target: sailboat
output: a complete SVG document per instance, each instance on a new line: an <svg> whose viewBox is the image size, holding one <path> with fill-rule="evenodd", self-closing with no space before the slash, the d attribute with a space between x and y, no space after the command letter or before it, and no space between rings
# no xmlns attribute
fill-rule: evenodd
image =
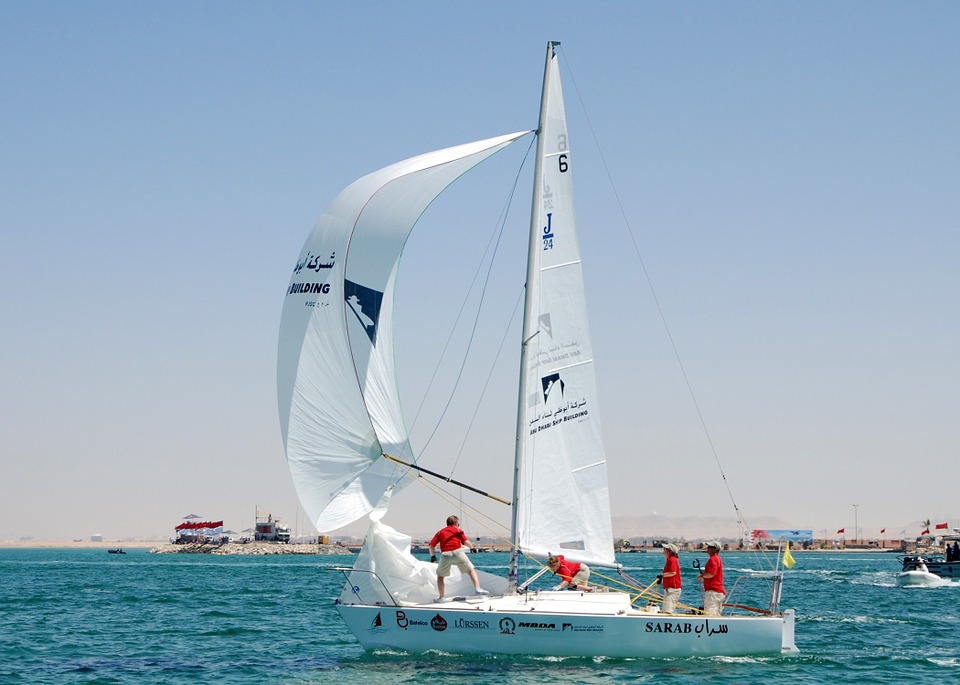
<svg viewBox="0 0 960 685"><path fill-rule="evenodd" d="M535 590L519 577L520 559L560 554L593 567L616 570L606 468L572 194L573 157L569 144L555 41L547 49L538 128L427 153L383 168L352 183L328 207L300 252L285 296L278 352L278 396L282 433L290 470L302 503L319 532L331 531L366 517L370 526L353 568L340 569L347 578L335 607L363 647L560 656L658 657L795 653L793 610L780 610L780 575L774 577L769 608L745 615L665 614L654 604L637 605L642 593L638 584L607 592ZM508 578L480 572L481 585L491 593L477 596L469 579L454 569L446 582L447 602L437 602L436 565L413 557L410 537L382 523L393 493L413 481L419 469L402 416L393 353L394 292L402 248L422 212L448 185L478 163L532 132L537 139L523 324L511 520L511 560Z"/></svg>

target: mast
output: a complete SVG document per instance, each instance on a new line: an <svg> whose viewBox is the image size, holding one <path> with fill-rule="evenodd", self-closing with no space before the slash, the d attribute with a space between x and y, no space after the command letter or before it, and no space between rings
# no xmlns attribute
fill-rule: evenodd
<svg viewBox="0 0 960 685"><path fill-rule="evenodd" d="M542 190L542 164L544 153L544 138L542 134L546 119L551 67L556 56L555 48L561 44L556 41L548 41L542 90L539 120L537 131L537 143L531 211L531 219L522 331L515 454L511 532L511 554L508 578L512 589L517 588L519 571L518 526L519 494L526 414L526 388L528 364L528 344L539 332L531 330L531 321L538 321L532 312L532 295L536 282L536 273L534 255L539 246L540 228L537 222L537 210Z"/></svg>

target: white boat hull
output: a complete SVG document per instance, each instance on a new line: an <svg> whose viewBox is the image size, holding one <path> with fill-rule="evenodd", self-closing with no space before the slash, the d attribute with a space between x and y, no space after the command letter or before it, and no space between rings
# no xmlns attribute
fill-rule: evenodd
<svg viewBox="0 0 960 685"><path fill-rule="evenodd" d="M941 585L945 582L942 578L932 573L916 570L901 572L896 579L896 585L900 587L933 587Z"/></svg>
<svg viewBox="0 0 960 685"><path fill-rule="evenodd" d="M340 614L365 649L392 648L415 652L434 650L456 653L487 653L584 657L608 656L620 658L659 657L774 655L798 652L794 644L794 615L791 610L775 616L706 616L670 615L636 610L630 606L629 597L623 593L587 594L564 592L540 592L529 595L491 598L465 598L445 603L404 606L376 606L356 604L337 604Z"/></svg>

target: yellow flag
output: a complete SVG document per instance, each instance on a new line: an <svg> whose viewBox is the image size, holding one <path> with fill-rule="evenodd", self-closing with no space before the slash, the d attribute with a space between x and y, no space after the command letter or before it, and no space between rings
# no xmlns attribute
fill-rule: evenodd
<svg viewBox="0 0 960 685"><path fill-rule="evenodd" d="M790 551L790 544L787 540L785 549L783 555L783 564L787 569L791 569L796 563Z"/></svg>

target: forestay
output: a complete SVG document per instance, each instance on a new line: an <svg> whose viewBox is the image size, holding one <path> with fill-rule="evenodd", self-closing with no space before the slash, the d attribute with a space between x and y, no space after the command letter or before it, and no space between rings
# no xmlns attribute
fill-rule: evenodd
<svg viewBox="0 0 960 685"><path fill-rule="evenodd" d="M528 132L521 132L433 152L394 164L357 180L340 193L320 219L302 249L286 292L281 322L278 356L278 399L281 427L289 465L301 502L318 531L331 531L369 514L389 486L404 483L403 468L381 457L382 452L413 458L402 417L394 367L392 310L397 269L404 244L419 216L444 188L473 166Z"/></svg>

